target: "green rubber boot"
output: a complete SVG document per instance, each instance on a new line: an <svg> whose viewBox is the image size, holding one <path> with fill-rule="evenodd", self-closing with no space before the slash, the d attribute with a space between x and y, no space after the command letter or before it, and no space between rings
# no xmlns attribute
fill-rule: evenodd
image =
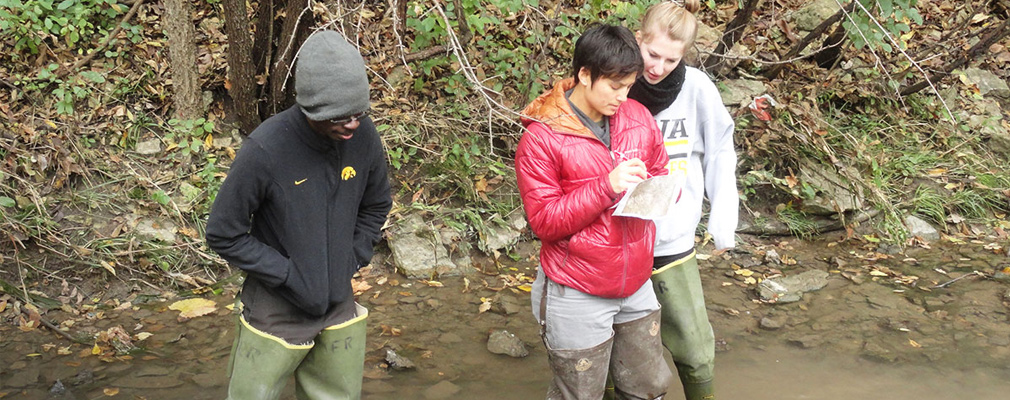
<svg viewBox="0 0 1010 400"><path fill-rule="evenodd" d="M690 255L673 262L654 271L651 277L657 298L662 306L661 331L663 345L670 351L680 379L683 384L687 400L715 399L712 393L713 369L715 355L713 330L708 319L698 266L694 251Z"/></svg>
<svg viewBox="0 0 1010 400"><path fill-rule="evenodd" d="M689 400L715 400L714 389L712 381L697 383L688 383L684 384L685 398Z"/></svg>
<svg viewBox="0 0 1010 400"><path fill-rule="evenodd" d="M315 345L295 372L297 399L302 400L357 400L361 398L361 393L366 343L366 323L368 310L355 302L356 316L346 322L326 328L315 339Z"/></svg>
<svg viewBox="0 0 1010 400"><path fill-rule="evenodd" d="M229 382L227 400L274 400L278 399L288 379L311 349L313 345L292 345L277 337L270 335L251 326L240 315L237 336L232 349L228 371L230 377Z"/></svg>

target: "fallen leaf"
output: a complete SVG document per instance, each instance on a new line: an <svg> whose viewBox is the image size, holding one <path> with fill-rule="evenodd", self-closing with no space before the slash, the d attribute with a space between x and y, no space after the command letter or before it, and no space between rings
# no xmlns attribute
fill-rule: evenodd
<svg viewBox="0 0 1010 400"><path fill-rule="evenodd" d="M192 298L189 299L178 301L169 306L169 309L181 311L180 312L179 318L193 318L211 313L212 312L216 311L216 303L213 301L201 298Z"/></svg>
<svg viewBox="0 0 1010 400"><path fill-rule="evenodd" d="M116 276L116 273L115 269L112 264L104 260L100 260L100 265L114 276Z"/></svg>
<svg viewBox="0 0 1010 400"><path fill-rule="evenodd" d="M137 341L141 341L145 340L150 337L154 335L153 334L148 332L141 332L137 334L136 335Z"/></svg>
<svg viewBox="0 0 1010 400"><path fill-rule="evenodd" d="M114 388L106 388L102 390L105 395L110 397L115 396L119 393L120 389L118 388L112 387Z"/></svg>
<svg viewBox="0 0 1010 400"><path fill-rule="evenodd" d="M387 325L381 325L382 332L379 336L387 336L385 335L394 336L400 336L402 332L400 328L391 327Z"/></svg>
<svg viewBox="0 0 1010 400"><path fill-rule="evenodd" d="M102 351L98 344L96 343L91 350L91 354L94 355L98 355L102 353Z"/></svg>
<svg viewBox="0 0 1010 400"><path fill-rule="evenodd" d="M909 343L912 347L916 348L920 348L923 346L912 339L909 339Z"/></svg>
<svg viewBox="0 0 1010 400"><path fill-rule="evenodd" d="M373 287L364 280L352 279L351 282L353 292L357 295L359 295L371 289Z"/></svg>

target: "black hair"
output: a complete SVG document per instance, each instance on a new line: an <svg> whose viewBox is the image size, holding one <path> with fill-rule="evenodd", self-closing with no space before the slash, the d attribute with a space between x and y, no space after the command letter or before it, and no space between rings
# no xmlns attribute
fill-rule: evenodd
<svg viewBox="0 0 1010 400"><path fill-rule="evenodd" d="M576 42L572 64L574 77L578 80L578 73L582 68L586 68L590 71L591 82L595 83L600 77L614 78L623 77L633 73L639 76L644 69L644 63L636 40L632 32L623 26L595 23L588 27Z"/></svg>

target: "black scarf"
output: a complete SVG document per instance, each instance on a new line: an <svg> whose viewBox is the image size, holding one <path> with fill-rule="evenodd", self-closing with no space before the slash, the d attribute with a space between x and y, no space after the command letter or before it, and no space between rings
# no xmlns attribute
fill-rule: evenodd
<svg viewBox="0 0 1010 400"><path fill-rule="evenodd" d="M671 105L676 99L682 87L685 80L686 68L686 64L682 59L678 66L665 78L660 82L654 85L647 82L643 75L638 78L628 93L628 97L637 101L646 106L654 116Z"/></svg>

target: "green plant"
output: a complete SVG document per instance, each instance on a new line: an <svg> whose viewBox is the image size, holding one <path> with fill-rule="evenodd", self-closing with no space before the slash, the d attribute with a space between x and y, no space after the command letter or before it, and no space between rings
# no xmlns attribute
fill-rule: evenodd
<svg viewBox="0 0 1010 400"><path fill-rule="evenodd" d="M882 50L889 53L894 51L891 40L887 40L888 36L903 49L906 45L901 36L909 32L911 28L906 20L921 25L923 20L916 7L918 0L857 0L858 2L854 12L848 14L848 18L844 20L843 24L854 46L858 49L865 47Z"/></svg>
<svg viewBox="0 0 1010 400"><path fill-rule="evenodd" d="M814 234L818 233L817 225L801 211L795 208L791 202L777 207L776 212L779 220L783 222L794 236L806 239L810 237Z"/></svg>
<svg viewBox="0 0 1010 400"><path fill-rule="evenodd" d="M412 157L416 156L417 150L415 147L395 147L388 152L389 161L390 165L394 167L394 169L399 170L405 165L409 163Z"/></svg>
<svg viewBox="0 0 1010 400"><path fill-rule="evenodd" d="M106 36L118 25L117 18L127 11L127 7L114 0L0 0L0 35L13 39L14 52L9 53L11 58L15 59L22 56L21 51L26 49L32 54L38 54L40 48L49 40L52 47L66 47L74 51L85 42ZM126 24L126 32L134 42L139 40L139 28Z"/></svg>
<svg viewBox="0 0 1010 400"><path fill-rule="evenodd" d="M976 190L966 189L954 193L953 198L954 208L965 217L971 219L982 219L986 217L988 211L992 206L985 197Z"/></svg>
<svg viewBox="0 0 1010 400"><path fill-rule="evenodd" d="M168 121L169 128L164 138L168 143L168 150L172 150L177 148L185 155L192 153L200 153L204 148L204 143L210 140L215 126L213 122L203 118L199 118L195 120L186 120L172 119Z"/></svg>
<svg viewBox="0 0 1010 400"><path fill-rule="evenodd" d="M916 190L913 202L913 208L912 212L916 215L939 224L945 224L947 214L944 206L946 199L934 190L924 185L920 185Z"/></svg>

